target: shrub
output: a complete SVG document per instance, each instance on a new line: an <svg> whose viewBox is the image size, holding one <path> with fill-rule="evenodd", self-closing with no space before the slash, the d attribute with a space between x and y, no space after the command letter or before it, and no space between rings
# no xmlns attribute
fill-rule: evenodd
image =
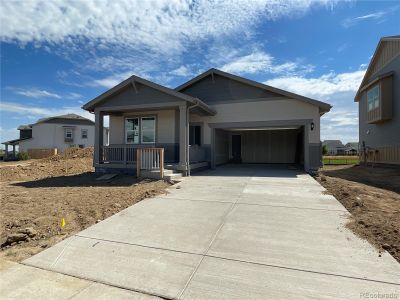
<svg viewBox="0 0 400 300"><path fill-rule="evenodd" d="M17 156L17 159L20 160L26 160L30 159L29 154L26 152L19 152Z"/></svg>
<svg viewBox="0 0 400 300"><path fill-rule="evenodd" d="M323 145L322 148L322 154L325 155L329 152L328 151L327 145Z"/></svg>

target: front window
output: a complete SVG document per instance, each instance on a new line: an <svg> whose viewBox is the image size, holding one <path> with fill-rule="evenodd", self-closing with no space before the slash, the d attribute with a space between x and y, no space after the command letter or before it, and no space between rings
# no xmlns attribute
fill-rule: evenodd
<svg viewBox="0 0 400 300"><path fill-rule="evenodd" d="M86 129L82 129L81 134L81 138L83 139L87 139L88 137L88 130Z"/></svg>
<svg viewBox="0 0 400 300"><path fill-rule="evenodd" d="M144 143L155 143L155 127L156 129L155 122L155 117L142 117L141 120L141 142Z"/></svg>
<svg viewBox="0 0 400 300"><path fill-rule="evenodd" d="M65 131L65 139L69 139L68 140L72 139L73 135L73 132L71 128L66 128Z"/></svg>
<svg viewBox="0 0 400 300"><path fill-rule="evenodd" d="M376 85L367 91L367 97L368 107L368 111L370 111L374 109L379 107L380 93L380 85L378 84Z"/></svg>
<svg viewBox="0 0 400 300"><path fill-rule="evenodd" d="M125 120L125 140L127 144L138 144L139 142L139 119L137 118L129 118Z"/></svg>
<svg viewBox="0 0 400 300"><path fill-rule="evenodd" d="M189 129L189 145L194 146L192 145L196 145L200 146L201 144L201 126L190 126Z"/></svg>

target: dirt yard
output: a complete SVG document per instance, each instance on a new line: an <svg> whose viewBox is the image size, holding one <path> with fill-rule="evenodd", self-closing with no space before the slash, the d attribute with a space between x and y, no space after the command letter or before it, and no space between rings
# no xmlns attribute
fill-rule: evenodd
<svg viewBox="0 0 400 300"><path fill-rule="evenodd" d="M352 215L351 219L347 225L349 229L353 230L357 235L367 240L380 250L384 249L388 251L396 260L400 262L400 168L392 168L356 166L325 166L321 172L317 179L323 186L341 202Z"/></svg>
<svg viewBox="0 0 400 300"><path fill-rule="evenodd" d="M98 181L92 166L93 149L70 149L67 153L45 159L24 161L20 164L0 165L0 231L0 258L16 261L20 261L49 247L61 240L94 224L141 200L164 192L171 185L164 181L156 181L146 180L138 182L133 176L124 176L120 175L110 181ZM61 227L62 217L65 221L65 226Z"/></svg>

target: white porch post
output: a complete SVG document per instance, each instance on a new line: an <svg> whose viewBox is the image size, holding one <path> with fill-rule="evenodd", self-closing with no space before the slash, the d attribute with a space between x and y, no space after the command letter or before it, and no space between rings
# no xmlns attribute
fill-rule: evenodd
<svg viewBox="0 0 400 300"><path fill-rule="evenodd" d="M103 141L104 121L104 112L96 110L95 111L95 143L94 164L98 164L102 162Z"/></svg>
<svg viewBox="0 0 400 300"><path fill-rule="evenodd" d="M188 141L187 140L187 105L186 103L179 106L179 169L183 171L184 171L184 175L187 175L187 152L186 150Z"/></svg>

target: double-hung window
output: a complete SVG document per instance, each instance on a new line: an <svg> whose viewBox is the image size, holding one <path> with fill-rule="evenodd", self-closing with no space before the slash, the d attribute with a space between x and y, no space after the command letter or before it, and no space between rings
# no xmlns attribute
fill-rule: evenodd
<svg viewBox="0 0 400 300"><path fill-rule="evenodd" d="M73 139L73 129L71 128L66 128L65 127L64 132L65 141L72 141Z"/></svg>
<svg viewBox="0 0 400 300"><path fill-rule="evenodd" d="M367 95L368 111L374 110L374 109L379 107L380 97L380 85L378 84L374 86L367 91Z"/></svg>
<svg viewBox="0 0 400 300"><path fill-rule="evenodd" d="M86 129L82 129L81 132L81 138L83 139L87 139L88 137L88 130Z"/></svg>
<svg viewBox="0 0 400 300"><path fill-rule="evenodd" d="M125 120L125 140L127 144L138 144L139 142L139 118L128 118L126 119Z"/></svg>
<svg viewBox="0 0 400 300"><path fill-rule="evenodd" d="M155 117L142 117L141 120L141 143L145 144L148 143L155 143L155 131L156 127L155 120L156 122Z"/></svg>

